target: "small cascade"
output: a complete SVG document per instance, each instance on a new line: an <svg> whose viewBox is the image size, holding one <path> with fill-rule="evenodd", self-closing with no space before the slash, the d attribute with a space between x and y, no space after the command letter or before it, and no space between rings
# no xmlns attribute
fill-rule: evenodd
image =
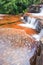
<svg viewBox="0 0 43 65"><path fill-rule="evenodd" d="M43 5L40 9L40 13L32 13L32 15L37 16L43 16Z"/></svg>
<svg viewBox="0 0 43 65"><path fill-rule="evenodd" d="M24 23L18 25L29 28L33 28L34 30L34 27L35 29L34 24L36 20L37 19L29 17L25 17L23 18L22 16L22 20Z"/></svg>
<svg viewBox="0 0 43 65"><path fill-rule="evenodd" d="M30 28L35 29L38 31L40 31L41 27L39 26L41 26L40 21L39 19L28 17L30 16L26 16L23 18L22 16L21 18L24 23L19 24L19 26Z"/></svg>
<svg viewBox="0 0 43 65"><path fill-rule="evenodd" d="M39 34L36 34L32 36L38 41L43 37L43 30L42 28Z"/></svg>

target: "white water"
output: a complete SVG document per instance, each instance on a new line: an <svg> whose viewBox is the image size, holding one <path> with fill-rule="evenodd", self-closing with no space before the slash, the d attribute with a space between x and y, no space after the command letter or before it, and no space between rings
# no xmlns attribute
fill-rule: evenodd
<svg viewBox="0 0 43 65"><path fill-rule="evenodd" d="M28 16L27 18L27 21L25 21L25 19L23 19L23 17L21 17L21 18L24 23L23 24L18 24L19 26L22 26L22 27L32 28L32 29L36 29L37 31L40 31L38 30L39 29L39 25L41 25L41 24L38 24L39 22L38 20L36 21L36 18L32 18ZM32 13L32 15L34 15L34 16L43 16L43 6L40 8L40 13ZM41 26L40 29L41 29ZM23 20L24 20L24 21Z"/></svg>
<svg viewBox="0 0 43 65"><path fill-rule="evenodd" d="M37 16L43 16L43 5L40 9L40 13L32 13L32 15Z"/></svg>
<svg viewBox="0 0 43 65"><path fill-rule="evenodd" d="M37 22L35 18L28 17L28 19L27 17L28 21L23 21L25 22L21 24L17 24L20 26L29 28L36 29L38 23L38 19ZM23 17L22 18L23 20Z"/></svg>
<svg viewBox="0 0 43 65"><path fill-rule="evenodd" d="M43 37L43 29L42 29L39 34L36 34L32 36L38 41Z"/></svg>
<svg viewBox="0 0 43 65"><path fill-rule="evenodd" d="M30 28L38 30L35 28L37 28L39 21L38 23L38 19L37 22L35 18L32 18L28 17L28 22L22 23L24 24L19 24L19 26ZM36 34L32 35L38 42L43 36L43 29L42 29L39 34ZM40 11L43 12L43 10ZM42 9L42 8L41 7L41 9ZM22 19L23 19L23 18L22 17ZM41 25L41 24L40 23L40 25Z"/></svg>

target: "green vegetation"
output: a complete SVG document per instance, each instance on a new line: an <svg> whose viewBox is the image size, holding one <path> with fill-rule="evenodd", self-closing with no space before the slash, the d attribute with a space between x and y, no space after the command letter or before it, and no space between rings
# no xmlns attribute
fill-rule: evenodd
<svg viewBox="0 0 43 65"><path fill-rule="evenodd" d="M33 4L39 4L40 2L40 0L0 0L0 14L15 14L24 13L25 12L27 7Z"/></svg>

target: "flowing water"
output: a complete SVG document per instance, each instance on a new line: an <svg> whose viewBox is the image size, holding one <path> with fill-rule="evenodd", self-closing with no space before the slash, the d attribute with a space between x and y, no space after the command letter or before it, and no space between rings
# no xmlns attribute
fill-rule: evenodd
<svg viewBox="0 0 43 65"><path fill-rule="evenodd" d="M32 15L37 16L43 16L43 5L40 9L40 13L32 13Z"/></svg>

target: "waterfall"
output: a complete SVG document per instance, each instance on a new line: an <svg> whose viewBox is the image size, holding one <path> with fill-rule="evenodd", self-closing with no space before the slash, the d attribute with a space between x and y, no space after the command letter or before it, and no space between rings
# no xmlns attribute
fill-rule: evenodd
<svg viewBox="0 0 43 65"><path fill-rule="evenodd" d="M23 17L21 18L24 23L18 24L20 26L30 28L35 29L39 28L39 24L37 23L41 22L37 19L36 18L32 18L28 16L29 17L24 17L28 19L23 19Z"/></svg>
<svg viewBox="0 0 43 65"><path fill-rule="evenodd" d="M34 38L39 41L43 36L43 30L42 28L39 34L37 34L33 35Z"/></svg>
<svg viewBox="0 0 43 65"><path fill-rule="evenodd" d="M40 9L40 13L32 13L32 15L37 16L43 16L43 5Z"/></svg>

